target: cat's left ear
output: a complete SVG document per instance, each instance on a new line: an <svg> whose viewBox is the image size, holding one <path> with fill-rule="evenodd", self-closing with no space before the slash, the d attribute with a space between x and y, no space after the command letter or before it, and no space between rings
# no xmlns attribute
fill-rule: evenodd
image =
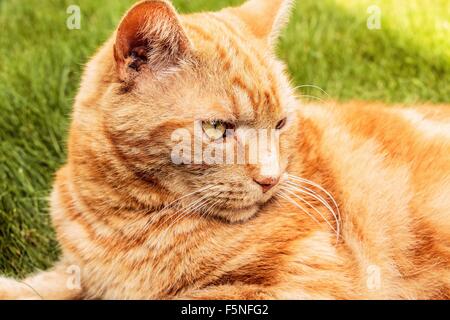
<svg viewBox="0 0 450 320"><path fill-rule="evenodd" d="M175 67L188 56L191 46L190 42L184 31L176 11L170 2L166 0L147 0L139 2L128 11L122 20L116 33L116 40L114 46L114 56L119 77L123 82L132 79L142 72L149 71L154 74Z"/></svg>
<svg viewBox="0 0 450 320"><path fill-rule="evenodd" d="M275 44L281 32L288 22L295 0L249 0L239 7L231 9L233 13L243 20L256 37L265 41L271 46Z"/></svg>

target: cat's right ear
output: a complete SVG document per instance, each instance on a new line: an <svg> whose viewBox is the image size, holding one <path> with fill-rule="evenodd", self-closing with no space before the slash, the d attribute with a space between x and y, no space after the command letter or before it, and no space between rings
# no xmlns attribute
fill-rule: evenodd
<svg viewBox="0 0 450 320"><path fill-rule="evenodd" d="M114 47L114 56L119 77L123 81L128 81L133 79L141 72L148 71L155 74L169 68L172 68L178 64L188 55L191 45L189 40L184 31L180 22L176 11L169 1L161 0L146 0L138 3L128 11L122 20L116 34L116 41Z"/></svg>

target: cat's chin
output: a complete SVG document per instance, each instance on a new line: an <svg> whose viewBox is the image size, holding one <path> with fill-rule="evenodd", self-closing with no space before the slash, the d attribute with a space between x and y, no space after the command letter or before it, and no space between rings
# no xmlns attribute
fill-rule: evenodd
<svg viewBox="0 0 450 320"><path fill-rule="evenodd" d="M273 197L276 191L274 189L271 193L263 194L261 198L256 202L252 205L244 206L239 205L237 206L230 205L229 207L225 208L217 208L212 215L216 217L226 221L230 223L238 223L247 221L251 219L260 211L261 207L268 203Z"/></svg>
<svg viewBox="0 0 450 320"><path fill-rule="evenodd" d="M217 210L213 215L228 222L232 223L236 223L243 222L247 221L256 215L259 210L260 207L257 205L255 205L250 207L237 209L225 209Z"/></svg>

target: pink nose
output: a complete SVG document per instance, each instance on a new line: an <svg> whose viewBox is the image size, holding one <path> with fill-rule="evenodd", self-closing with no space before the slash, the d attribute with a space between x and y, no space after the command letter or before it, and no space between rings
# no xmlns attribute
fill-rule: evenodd
<svg viewBox="0 0 450 320"><path fill-rule="evenodd" d="M253 180L261 186L264 193L268 192L270 190L278 184L280 180L280 177L258 177Z"/></svg>

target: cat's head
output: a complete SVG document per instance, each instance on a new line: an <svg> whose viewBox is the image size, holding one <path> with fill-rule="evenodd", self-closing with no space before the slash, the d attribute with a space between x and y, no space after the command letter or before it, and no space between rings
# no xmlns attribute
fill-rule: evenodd
<svg viewBox="0 0 450 320"><path fill-rule="evenodd" d="M105 130L128 168L148 177L171 193L174 199L180 199L194 211L221 217L231 221L245 220L255 214L260 206L270 200L279 187L288 164L296 130L295 114L296 100L286 75L284 65L275 58L275 42L287 19L292 0L250 0L239 7L226 9L216 13L203 13L180 16L168 1L141 1L128 11L116 32L113 52L115 81L103 99L104 117L107 121ZM263 136L269 137L265 144Z"/></svg>

